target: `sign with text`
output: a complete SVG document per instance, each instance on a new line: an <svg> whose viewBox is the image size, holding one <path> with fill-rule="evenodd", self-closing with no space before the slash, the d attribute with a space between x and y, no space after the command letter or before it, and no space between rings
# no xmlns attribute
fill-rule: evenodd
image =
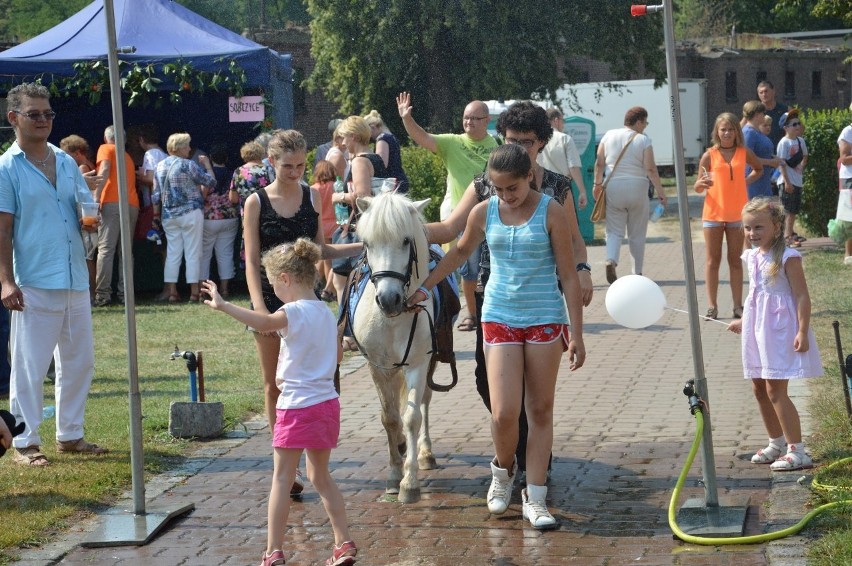
<svg viewBox="0 0 852 566"><path fill-rule="evenodd" d="M233 97L229 97L228 102L229 122L259 122L264 120L265 116L265 109L262 96L246 96L239 98Z"/></svg>

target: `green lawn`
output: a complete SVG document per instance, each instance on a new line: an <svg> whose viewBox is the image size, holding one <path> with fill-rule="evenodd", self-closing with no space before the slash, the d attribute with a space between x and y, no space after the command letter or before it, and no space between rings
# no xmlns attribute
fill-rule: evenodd
<svg viewBox="0 0 852 566"><path fill-rule="evenodd" d="M112 450L103 457L57 454L54 447L55 423L52 418L42 424L43 450L53 465L40 469L27 469L13 463L10 455L0 460L0 485L4 494L0 500L0 563L8 562L19 546L40 545L57 531L70 527L80 516L107 505L130 485L129 423L127 338L123 306L111 306L94 310L96 370L87 407L85 438ZM168 434L169 406L171 401L189 401L188 371L185 360L170 361L169 356L176 344L181 350L203 351L205 385L207 401L223 401L226 425L230 427L252 414L263 412L262 383L253 339L242 324L201 304L168 304L141 302L136 309L139 386L142 400L145 464L146 475L156 474L180 463L192 444L174 439ZM45 383L45 405L53 404L53 384ZM247 297L240 297L235 303L247 306ZM0 406L8 408L8 400Z"/></svg>
<svg viewBox="0 0 852 566"><path fill-rule="evenodd" d="M809 449L823 466L852 454L852 425L846 411L832 321L840 321L840 331L844 357L852 353L852 268L843 265L843 251L839 249L830 251L812 251L805 256L804 267L813 306L811 323L820 348L826 376L818 379L811 389L812 398L808 407L799 407L799 411L808 410L812 416L814 433L809 440ZM809 563L818 566L832 566L840 564L852 564L852 512L846 511L839 514L834 512L820 516L810 524L804 534L820 537L809 547ZM831 499L852 499L852 492L848 488L852 483L852 466L844 466L823 477L817 472L820 483L847 487L846 490L824 497L816 493L812 499L815 505Z"/></svg>

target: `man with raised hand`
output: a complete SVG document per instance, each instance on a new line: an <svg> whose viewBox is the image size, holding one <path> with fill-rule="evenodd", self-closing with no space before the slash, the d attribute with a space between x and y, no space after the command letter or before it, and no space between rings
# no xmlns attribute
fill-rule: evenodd
<svg viewBox="0 0 852 566"><path fill-rule="evenodd" d="M468 103L464 110L462 121L464 134L430 134L417 124L412 115L411 95L407 92L398 94L397 101L398 111L408 135L418 145L436 154L443 160L448 172L446 193L441 206L441 220L446 219L458 203L473 178L484 171L490 152L497 147L497 141L488 134L489 112L486 104L478 100ZM458 328L465 331L474 331L478 324L474 312L476 283L479 270L479 251L472 254L459 270L462 277L462 289L469 314L461 318Z"/></svg>

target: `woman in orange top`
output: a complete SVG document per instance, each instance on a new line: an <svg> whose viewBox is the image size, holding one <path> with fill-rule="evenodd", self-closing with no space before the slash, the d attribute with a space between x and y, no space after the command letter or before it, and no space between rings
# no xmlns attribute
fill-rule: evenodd
<svg viewBox="0 0 852 566"><path fill-rule="evenodd" d="M322 201L321 214L324 233L323 237L326 244L331 244L331 236L337 226L332 198L333 192L333 186L336 176L335 166L327 160L319 160L316 164L313 171L313 183L312 187L318 190ZM325 259L318 262L317 267L321 282L325 280L325 285L321 293L321 299L330 302L338 299L333 283L331 268L331 260Z"/></svg>
<svg viewBox="0 0 852 566"><path fill-rule="evenodd" d="M742 210L747 201L746 186L761 177L763 168L760 161L751 150L746 147L738 119L733 113L722 113L716 118L712 136L713 146L702 155L699 166L702 172L693 186L697 193L706 192L702 217L706 251L705 282L709 306L705 317L716 319L718 315L717 297L723 238L727 241L727 254L733 303L733 317L739 319L742 315L743 283L743 269L740 257L743 249L744 235L742 228ZM746 163L753 170L746 176Z"/></svg>

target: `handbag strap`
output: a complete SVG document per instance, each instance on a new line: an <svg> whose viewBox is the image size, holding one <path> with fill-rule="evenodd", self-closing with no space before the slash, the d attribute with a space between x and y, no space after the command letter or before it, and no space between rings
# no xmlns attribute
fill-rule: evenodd
<svg viewBox="0 0 852 566"><path fill-rule="evenodd" d="M619 155L610 172L610 175L606 178L602 184L602 191L606 191L605 190L617 167L625 153L627 148L631 144L633 140L638 134L638 132L634 132L629 139L622 149Z"/></svg>

